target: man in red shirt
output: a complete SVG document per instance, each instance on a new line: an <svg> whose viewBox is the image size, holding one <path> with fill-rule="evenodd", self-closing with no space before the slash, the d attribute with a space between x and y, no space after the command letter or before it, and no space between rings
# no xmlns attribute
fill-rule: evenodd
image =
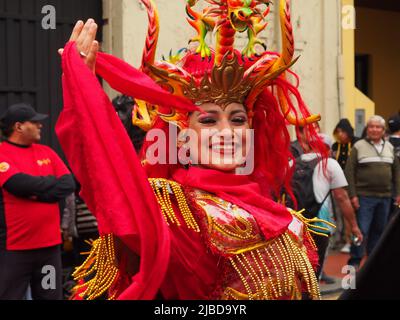
<svg viewBox="0 0 400 320"><path fill-rule="evenodd" d="M51 148L38 144L41 136L41 123L47 116L36 112L32 107L26 104L17 104L8 108L1 120L1 127L6 140L0 144L0 299L22 299L30 283L33 299L62 299L61 277L62 273L60 247L61 241L59 201L74 191L75 185L72 175L63 162Z"/></svg>

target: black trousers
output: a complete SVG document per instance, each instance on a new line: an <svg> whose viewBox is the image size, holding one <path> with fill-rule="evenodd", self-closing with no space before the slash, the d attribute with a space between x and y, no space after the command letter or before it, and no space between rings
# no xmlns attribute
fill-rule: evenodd
<svg viewBox="0 0 400 320"><path fill-rule="evenodd" d="M30 286L33 300L62 300L62 275L61 254L59 246L45 248L34 250L12 251L0 250L0 300L21 300L25 297L29 284Z"/></svg>
<svg viewBox="0 0 400 320"><path fill-rule="evenodd" d="M318 251L319 261L319 265L316 272L317 280L320 276L323 269L324 262L326 253L329 245L329 237L320 236L312 233L313 234L311 234L317 247Z"/></svg>
<svg viewBox="0 0 400 320"><path fill-rule="evenodd" d="M86 260L87 256L88 255L82 255L83 252L89 252L92 248L92 246L85 241L94 240L95 240L99 238L99 233L97 232L89 232L87 233L81 233L78 238L73 238L73 248L74 254L75 266L79 266Z"/></svg>

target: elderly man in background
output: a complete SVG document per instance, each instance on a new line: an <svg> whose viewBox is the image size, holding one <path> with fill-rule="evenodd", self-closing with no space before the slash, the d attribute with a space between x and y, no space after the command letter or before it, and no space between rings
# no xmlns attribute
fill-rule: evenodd
<svg viewBox="0 0 400 320"><path fill-rule="evenodd" d="M367 137L355 143L346 165L345 172L347 180L349 184L349 194L353 207L358 211L357 216L358 224L364 236L362 243L353 243L351 250L349 264L358 268L364 255L365 250L369 256L380 239L387 223L391 205L391 199L393 188L396 193L396 202L400 204L400 180L399 161L394 153L393 146L388 142L384 140L385 128L385 120L380 116L375 115L370 118L367 123Z"/></svg>

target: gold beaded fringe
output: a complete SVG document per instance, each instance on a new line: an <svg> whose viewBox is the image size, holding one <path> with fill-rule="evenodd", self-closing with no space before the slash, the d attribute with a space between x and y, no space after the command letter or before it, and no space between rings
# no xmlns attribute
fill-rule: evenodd
<svg viewBox="0 0 400 320"><path fill-rule="evenodd" d="M113 235L109 233L108 235L102 236L93 242L91 250L87 258L81 266L77 267L72 276L73 276L76 281L82 280L86 283L74 287L73 292L75 293L81 289L86 288L79 296L87 300L93 300L100 297L108 290L109 290L117 278L118 274L118 269L115 260L115 251ZM87 276L91 280L86 281ZM112 301L112 297L108 299Z"/></svg>
<svg viewBox="0 0 400 320"><path fill-rule="evenodd" d="M318 232L312 229L316 229L322 231L331 231L328 228L314 225L314 223L320 222L331 227L336 228L336 226L328 221L316 218L309 219L303 216L302 213L306 210L304 209L300 211L289 210L291 211L289 212L303 222L307 232L315 234L320 236L329 237L328 234Z"/></svg>
<svg viewBox="0 0 400 320"><path fill-rule="evenodd" d="M261 248L244 253L238 254L230 258L229 261L241 280L247 294L240 293L232 288L227 288L226 294L231 298L238 300L245 300L243 299L256 300L262 299L271 300L290 295L295 295L297 290L302 290L296 287L295 277L300 278L305 284L311 299L320 299L320 292L318 282L314 271L305 251L293 241L290 235L286 233L275 240L273 245L268 244ZM271 262L273 267L269 269L266 263L266 259Z"/></svg>
<svg viewBox="0 0 400 320"><path fill-rule="evenodd" d="M200 233L200 229L187 203L185 195L180 185L173 181L160 178L155 179L149 179L149 182L153 190L156 197L157 201L161 208L161 210L167 224L171 223L181 227L181 224L176 215L172 204L171 195L174 195L180 212L188 228Z"/></svg>

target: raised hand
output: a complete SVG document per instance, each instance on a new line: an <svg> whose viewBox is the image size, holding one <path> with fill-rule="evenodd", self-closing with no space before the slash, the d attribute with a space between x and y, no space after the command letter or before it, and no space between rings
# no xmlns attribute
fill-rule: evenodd
<svg viewBox="0 0 400 320"><path fill-rule="evenodd" d="M97 53L99 49L99 43L95 40L97 32L98 27L93 19L88 19L85 24L83 21L78 21L75 26L72 32L69 41L75 41L77 50L81 56L85 63L93 73L95 71L96 57ZM58 52L61 56L64 49L59 49Z"/></svg>

